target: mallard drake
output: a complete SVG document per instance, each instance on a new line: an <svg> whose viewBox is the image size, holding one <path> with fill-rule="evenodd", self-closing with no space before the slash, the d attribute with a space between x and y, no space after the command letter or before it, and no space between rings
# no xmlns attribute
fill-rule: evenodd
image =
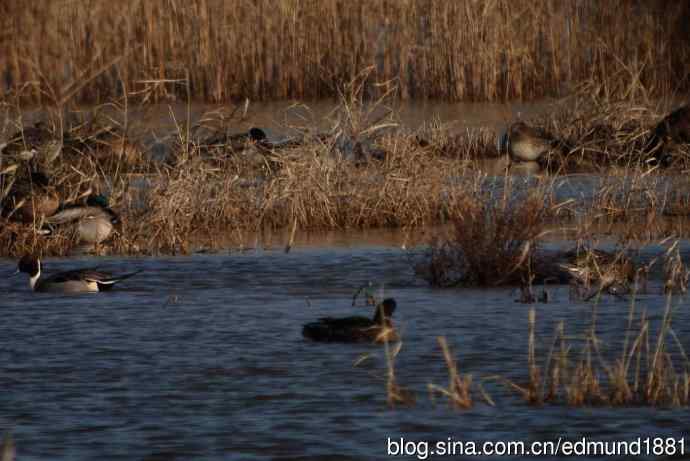
<svg viewBox="0 0 690 461"><path fill-rule="evenodd" d="M398 337L393 326L391 318L396 308L396 301L388 297L376 306L373 318L358 316L339 318L326 317L304 325L302 332L304 337L315 341L328 342L372 342L381 343L387 341L396 341Z"/></svg>
<svg viewBox="0 0 690 461"><path fill-rule="evenodd" d="M500 144L501 150L507 150L512 160L520 161L537 161L545 154L558 145L558 141L545 131L540 128L529 126L524 122L520 121L512 124L508 130L504 135Z"/></svg>
<svg viewBox="0 0 690 461"><path fill-rule="evenodd" d="M66 293L97 292L110 290L117 283L130 277L142 271L132 272L115 276L108 273L98 271L94 269L81 269L57 273L47 277L41 277L42 273L42 265L40 259L34 256L26 255L19 261L17 270L14 274L25 273L30 277L29 282L31 289L36 292L53 292Z"/></svg>
<svg viewBox="0 0 690 461"><path fill-rule="evenodd" d="M109 208L107 199L101 195L90 195L87 200L86 205L75 205L69 206L49 217L45 222L50 226L72 225L78 237L79 241L87 243L98 244L106 240L111 234L115 224L119 223L119 218L115 212Z"/></svg>

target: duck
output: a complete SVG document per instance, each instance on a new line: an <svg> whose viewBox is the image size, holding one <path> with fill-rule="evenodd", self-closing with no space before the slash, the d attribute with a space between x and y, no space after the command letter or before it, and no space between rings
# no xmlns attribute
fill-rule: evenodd
<svg viewBox="0 0 690 461"><path fill-rule="evenodd" d="M256 127L252 127L248 131L231 135L227 135L226 133L219 133L205 140L202 144L208 148L215 147L220 147L235 152L240 152L244 150L250 142L261 148L269 148L270 145L268 141L266 133L261 129Z"/></svg>
<svg viewBox="0 0 690 461"><path fill-rule="evenodd" d="M51 275L47 277L41 277L42 273L42 265L39 258L31 255L25 255L20 259L15 275L21 273L26 273L30 277L29 282L31 289L35 292L74 293L92 293L106 291L110 290L114 285L139 273L141 270L114 276L108 273L99 271L95 269L81 269L62 272Z"/></svg>
<svg viewBox="0 0 690 461"><path fill-rule="evenodd" d="M392 298L387 298L376 306L373 318L369 318L361 316L354 316L342 318L327 317L305 324L302 331L303 336L308 339L321 342L344 342L348 343L365 342L381 343L398 340L398 336L393 326L391 318L397 306L396 301Z"/></svg>
<svg viewBox="0 0 690 461"><path fill-rule="evenodd" d="M690 104L681 107L675 110L665 117L654 129L654 133L657 137L670 139L671 141L684 144L690 144Z"/></svg>
<svg viewBox="0 0 690 461"><path fill-rule="evenodd" d="M690 144L690 103L675 110L662 119L652 130L648 151L652 153L651 161L659 161L662 165L667 166L671 163L672 159L671 150L676 146L686 144Z"/></svg>
<svg viewBox="0 0 690 461"><path fill-rule="evenodd" d="M28 162L34 170L39 170L50 171L53 163L62 153L64 142L63 138L52 131L44 121L39 121L32 126L23 128L12 136L3 148L3 154L5 154L10 158L24 162Z"/></svg>
<svg viewBox="0 0 690 461"><path fill-rule="evenodd" d="M539 161L543 155L547 153L558 145L558 141L541 128L529 126L524 121L519 121L512 124L502 138L500 144L500 150L506 150L512 160L527 162L532 162Z"/></svg>
<svg viewBox="0 0 690 461"><path fill-rule="evenodd" d="M580 248L566 252L563 256L566 262L559 264L560 268L570 275L572 282L579 287L583 287L589 291L585 297L586 301L600 292L607 292L614 295L620 295L629 292L632 284L634 284L637 270L632 260L622 253L615 254L597 249ZM592 288L593 282L596 285Z"/></svg>
<svg viewBox="0 0 690 461"><path fill-rule="evenodd" d="M25 223L39 222L43 219L52 215L58 210L60 201L54 189L50 184L50 180L44 173L33 171L26 175L14 176L14 183L8 195L6 205L2 208L7 208L12 214L16 212L19 220Z"/></svg>
<svg viewBox="0 0 690 461"><path fill-rule="evenodd" d="M31 151L54 140L53 133L44 121L37 121L34 125L23 127L13 135L9 139L3 153L23 159L30 159L36 153Z"/></svg>
<svg viewBox="0 0 690 461"><path fill-rule="evenodd" d="M102 195L90 195L87 200L85 205L72 205L65 208L46 219L46 224L50 227L71 224L80 242L95 244L99 244L109 238L115 225L119 223L119 216L109 207L107 198Z"/></svg>

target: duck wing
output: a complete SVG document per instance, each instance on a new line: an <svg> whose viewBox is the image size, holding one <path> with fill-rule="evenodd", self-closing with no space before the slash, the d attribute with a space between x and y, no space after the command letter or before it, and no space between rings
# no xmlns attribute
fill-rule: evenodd
<svg viewBox="0 0 690 461"><path fill-rule="evenodd" d="M111 217L106 210L100 207L89 206L85 207L76 207L66 208L46 219L46 223L58 225L79 220L88 217L93 217L102 216L109 219Z"/></svg>
<svg viewBox="0 0 690 461"><path fill-rule="evenodd" d="M106 287L111 286L118 282L131 277L141 272L141 270L123 274L113 275L109 273L100 271L95 268L89 269L82 269L67 271L55 274L47 278L45 282L58 283L62 283L72 281L77 281L96 282L102 287Z"/></svg>

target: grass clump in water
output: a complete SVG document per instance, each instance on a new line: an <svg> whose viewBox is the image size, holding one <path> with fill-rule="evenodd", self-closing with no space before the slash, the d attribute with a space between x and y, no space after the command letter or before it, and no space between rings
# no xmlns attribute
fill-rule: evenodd
<svg viewBox="0 0 690 461"><path fill-rule="evenodd" d="M592 327L585 334L583 347L577 349L569 344L563 322L559 323L543 367L538 366L535 349L535 309L530 310L529 321L528 384L521 386L511 382L511 386L519 391L528 403L539 405L544 403L563 404L576 407L588 405L632 406L642 405L655 406L688 406L690 402L690 377L688 357L671 325L673 311L672 296L668 297L656 338L651 337L650 321L645 310L636 315L635 302L631 301L626 331L619 358L608 361L596 332L596 310L593 315ZM677 365L679 359L683 364Z"/></svg>
<svg viewBox="0 0 690 461"><path fill-rule="evenodd" d="M480 194L456 203L451 220L452 228L450 237L445 240L438 238L433 241L427 255L426 261L416 267L417 273L434 286L472 285L477 286L492 286L504 284L527 283L532 280L533 262L540 239L543 235L550 208L545 202L544 194L536 193L523 201L505 196L495 202L491 197Z"/></svg>

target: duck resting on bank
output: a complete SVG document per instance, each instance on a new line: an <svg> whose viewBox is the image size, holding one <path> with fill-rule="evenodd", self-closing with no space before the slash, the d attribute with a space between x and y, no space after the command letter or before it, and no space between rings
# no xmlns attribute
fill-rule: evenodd
<svg viewBox="0 0 690 461"><path fill-rule="evenodd" d="M373 318L354 316L342 318L323 317L317 321L305 324L302 332L304 337L315 341L328 342L371 342L380 343L399 340L392 323L392 316L397 306L396 301L389 297L375 307L375 312Z"/></svg>
<svg viewBox="0 0 690 461"><path fill-rule="evenodd" d="M539 161L546 154L550 151L558 147L559 141L541 128L529 126L525 122L519 121L512 124L502 138L500 142L499 151L507 151L511 160L526 162L530 162Z"/></svg>
<svg viewBox="0 0 690 461"><path fill-rule="evenodd" d="M28 274L30 278L29 283L33 291L38 292L71 293L80 293L108 291L117 283L133 276L142 270L114 276L108 273L99 271L95 269L81 269L62 272L53 274L47 277L41 277L42 273L42 265L40 259L34 256L26 255L19 262L15 275L21 272Z"/></svg>
<svg viewBox="0 0 690 461"><path fill-rule="evenodd" d="M98 244L108 239L115 225L119 222L119 218L115 212L109 207L107 199L101 195L93 195L88 197L85 205L73 205L65 207L60 211L46 219L47 226L58 226L71 225L79 241L92 244Z"/></svg>
<svg viewBox="0 0 690 461"><path fill-rule="evenodd" d="M685 145L690 145L690 103L673 111L661 120L652 131L648 149L652 155L651 160L660 162L663 166L669 166L673 160L673 152L678 146Z"/></svg>

